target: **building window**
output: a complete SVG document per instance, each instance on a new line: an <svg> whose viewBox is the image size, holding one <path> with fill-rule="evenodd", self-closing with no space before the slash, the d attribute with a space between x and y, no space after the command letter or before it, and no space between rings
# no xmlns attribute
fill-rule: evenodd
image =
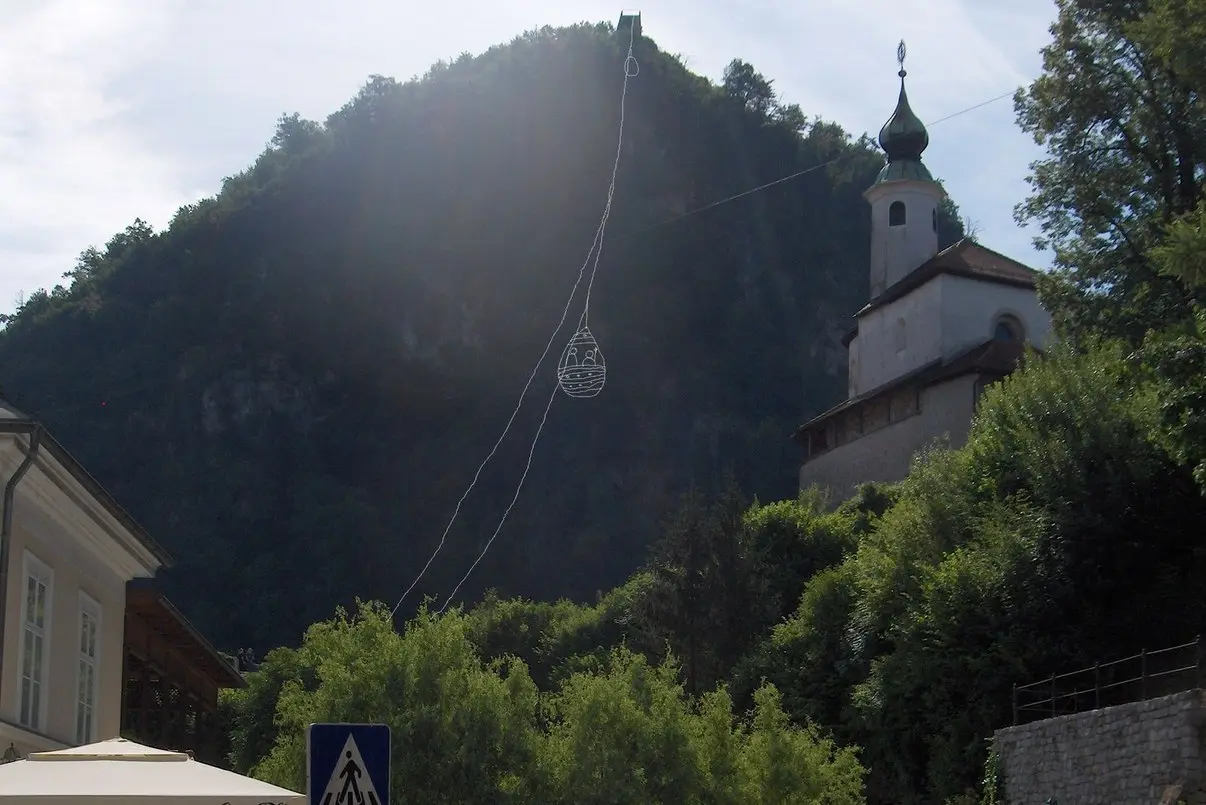
<svg viewBox="0 0 1206 805"><path fill-rule="evenodd" d="M889 400L884 397L879 397L868 402L864 408L863 423L863 429L866 434L887 426L890 421Z"/></svg>
<svg viewBox="0 0 1206 805"><path fill-rule="evenodd" d="M919 413L920 408L919 401L919 393L917 387L910 387L893 393L890 403L890 421L895 423Z"/></svg>
<svg viewBox="0 0 1206 805"><path fill-rule="evenodd" d="M994 340L1005 342L1019 342L1023 340L1024 333L1021 324L1015 317L1006 315L998 318L994 327L993 336Z"/></svg>
<svg viewBox="0 0 1206 805"><path fill-rule="evenodd" d="M43 730L51 597L53 574L49 567L30 552L26 551L24 561L25 581L22 608L21 679L19 719L21 725L36 731Z"/></svg>
<svg viewBox="0 0 1206 805"><path fill-rule="evenodd" d="M900 201L894 201L889 208L889 226L894 227L906 225L906 208L904 203Z"/></svg>
<svg viewBox="0 0 1206 805"><path fill-rule="evenodd" d="M854 409L847 412L843 419L842 426L844 433L843 441L848 442L853 441L860 437L863 433L861 409Z"/></svg>
<svg viewBox="0 0 1206 805"><path fill-rule="evenodd" d="M829 449L827 434L825 426L812 431L810 441L811 453L818 453L823 452Z"/></svg>
<svg viewBox="0 0 1206 805"><path fill-rule="evenodd" d="M80 596L78 655L77 664L76 743L85 744L94 740L99 667L98 663L101 608L97 602L81 591Z"/></svg>
<svg viewBox="0 0 1206 805"><path fill-rule="evenodd" d="M936 232L938 231L938 227L937 208L932 211L932 223L933 231Z"/></svg>

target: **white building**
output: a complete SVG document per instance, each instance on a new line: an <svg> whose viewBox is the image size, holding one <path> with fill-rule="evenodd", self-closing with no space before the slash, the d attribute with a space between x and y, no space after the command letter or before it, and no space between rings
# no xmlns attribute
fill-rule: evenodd
<svg viewBox="0 0 1206 805"><path fill-rule="evenodd" d="M928 132L909 106L901 68L901 86L896 109L878 136L888 161L864 196L871 206L872 230L869 302L855 315L856 323L844 341L848 349L848 399L802 425L792 437L807 450L800 472L801 489L817 484L841 500L867 481L894 481L906 477L913 455L944 435L956 446L966 440L977 400L985 385L1006 376L1015 368L1026 341L1041 350L1051 338L1051 320L1037 300L1034 270L967 239L938 251L938 209L945 193L920 159L929 142Z"/></svg>
<svg viewBox="0 0 1206 805"><path fill-rule="evenodd" d="M32 751L56 749L118 736L121 725L126 584L130 579L150 577L172 560L41 425L0 400L0 487L3 511L0 523L0 753L25 755Z"/></svg>

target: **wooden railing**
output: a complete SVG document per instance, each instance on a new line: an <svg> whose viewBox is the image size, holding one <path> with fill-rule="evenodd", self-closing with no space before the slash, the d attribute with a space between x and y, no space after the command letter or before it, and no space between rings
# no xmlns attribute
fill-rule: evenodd
<svg viewBox="0 0 1206 805"><path fill-rule="evenodd" d="M1153 651L1145 650L1135 655L1022 685L1015 685L1013 689L1013 725L1173 694L1202 687L1206 645L1200 636L1191 642Z"/></svg>

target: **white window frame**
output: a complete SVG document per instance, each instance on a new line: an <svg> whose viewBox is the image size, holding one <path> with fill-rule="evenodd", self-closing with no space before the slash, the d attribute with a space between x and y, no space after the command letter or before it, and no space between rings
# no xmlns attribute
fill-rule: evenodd
<svg viewBox="0 0 1206 805"><path fill-rule="evenodd" d="M75 696L75 742L81 745L93 742L97 733L97 714L100 684L100 668L102 625L102 608L99 602L80 589L75 648L76 681ZM83 644L85 618L90 618L95 624L94 644L90 656ZM91 670L91 702L84 699L86 681L85 674ZM87 721L81 721L87 708Z"/></svg>
<svg viewBox="0 0 1206 805"><path fill-rule="evenodd" d="M50 663L51 628L53 621L53 610L54 572L48 565L27 549L24 553L21 593L20 649L18 723L36 732L44 732L49 698L47 689ZM28 591L31 578L45 586L45 602L43 608L43 624L39 627L30 623ZM27 676L26 671L30 641L27 636L32 632L35 639L40 637L42 645L40 667L36 676ZM27 703L27 682L38 686L37 699Z"/></svg>

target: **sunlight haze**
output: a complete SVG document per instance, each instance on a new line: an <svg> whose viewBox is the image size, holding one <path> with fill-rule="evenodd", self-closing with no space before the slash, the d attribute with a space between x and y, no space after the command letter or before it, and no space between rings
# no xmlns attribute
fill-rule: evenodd
<svg viewBox="0 0 1206 805"><path fill-rule="evenodd" d="M179 206L217 193L223 178L249 167L271 137L279 115L294 112L320 121L347 102L372 73L407 79L465 51L475 54L538 26L618 20L622 7L590 0L472 0L414 5L378 0L297 0L289 4L264 0L41 0L0 0L0 185L0 311L12 311L20 294L55 285L87 246L100 246L138 216L162 229ZM992 4L970 0L815 0L809 3L660 0L640 8L644 33L664 51L681 54L689 69L717 81L729 60L741 57L770 79L782 99L858 134L876 131L892 111L897 90L895 47L901 37L908 41L908 87L913 108L927 124L1010 91L1037 76L1055 6L1048 0ZM1051 261L1012 220L1012 207L1026 196L1028 164L1042 153L1015 125L1011 99L1006 98L933 126L926 162L978 230L980 242L1041 269Z"/></svg>

